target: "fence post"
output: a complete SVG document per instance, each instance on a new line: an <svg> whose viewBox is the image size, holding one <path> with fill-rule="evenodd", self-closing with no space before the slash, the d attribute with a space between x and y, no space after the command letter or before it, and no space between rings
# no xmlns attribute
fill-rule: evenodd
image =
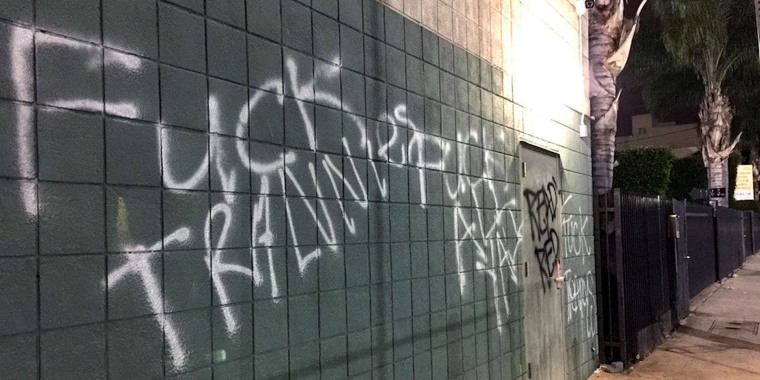
<svg viewBox="0 0 760 380"><path fill-rule="evenodd" d="M594 219L596 258L597 311L597 321L599 328L600 361L605 362L621 360L627 368L629 364L626 330L625 305L624 299L625 295L621 228L621 194L619 189L614 189L604 194L596 195L594 204L596 217Z"/></svg>
<svg viewBox="0 0 760 380"><path fill-rule="evenodd" d="M714 240L713 238L714 246L715 274L715 278L714 281L720 281L721 279L720 273L721 269L720 264L720 256L718 232L718 216L717 207L715 203L711 203L713 212L712 215L713 232Z"/></svg>
<svg viewBox="0 0 760 380"><path fill-rule="evenodd" d="M621 189L614 189L614 221L615 235L616 275L618 295L618 312L620 340L621 358L626 368L630 365L628 353L628 342L626 331L627 324L626 323L625 286L624 266L622 247L622 228L621 201Z"/></svg>

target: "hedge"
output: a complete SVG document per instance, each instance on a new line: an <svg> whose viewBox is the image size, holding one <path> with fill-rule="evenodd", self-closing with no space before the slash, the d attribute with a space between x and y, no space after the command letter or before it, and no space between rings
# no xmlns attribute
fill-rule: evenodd
<svg viewBox="0 0 760 380"><path fill-rule="evenodd" d="M614 170L613 186L621 189L627 193L655 196L666 196L671 179L671 173L674 157L668 148L660 147L642 147L629 150L617 151L615 157L617 164Z"/></svg>
<svg viewBox="0 0 760 380"><path fill-rule="evenodd" d="M707 189L707 173L702 158L701 152L698 152L693 155L678 159L674 159L671 171L669 188L666 194L668 197L679 200L692 200L688 193L695 188Z"/></svg>

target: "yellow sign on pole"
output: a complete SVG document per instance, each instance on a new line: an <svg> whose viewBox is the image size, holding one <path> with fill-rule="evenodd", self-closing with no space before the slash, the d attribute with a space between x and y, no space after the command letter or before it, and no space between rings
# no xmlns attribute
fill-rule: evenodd
<svg viewBox="0 0 760 380"><path fill-rule="evenodd" d="M752 165L738 165L737 168L736 181L736 185L734 193L734 199L738 201L739 200L754 200L753 181L753 174Z"/></svg>

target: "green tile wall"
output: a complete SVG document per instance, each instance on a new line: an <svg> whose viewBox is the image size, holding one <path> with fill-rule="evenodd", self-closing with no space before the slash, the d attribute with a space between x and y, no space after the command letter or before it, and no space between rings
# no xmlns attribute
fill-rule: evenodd
<svg viewBox="0 0 760 380"><path fill-rule="evenodd" d="M523 360L519 189L516 124L522 123L521 109L507 98L503 71L378 3L368 0L216 0L212 1L96 0L56 1L7 0L0 10L0 141L0 373L11 378L274 378L278 377L523 378ZM568 377L582 378L595 368L596 325L588 148L573 129L557 124L568 201L565 210L565 240L573 278L567 285Z"/></svg>

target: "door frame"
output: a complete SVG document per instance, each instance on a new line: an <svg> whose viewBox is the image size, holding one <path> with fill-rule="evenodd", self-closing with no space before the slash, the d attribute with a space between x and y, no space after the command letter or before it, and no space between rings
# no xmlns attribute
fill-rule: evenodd
<svg viewBox="0 0 760 380"><path fill-rule="evenodd" d="M526 170L523 151L528 150L548 157L555 160L557 168L557 175L556 182L558 197L557 209L559 221L559 246L560 272L565 267L561 264L567 259L566 241L564 227L564 175L561 157L560 153L537 145L528 141L523 140L518 142L518 176L520 188L519 194L520 198L521 216L523 218L521 235L524 245L530 235L529 228L529 221L525 220L522 208L523 194ZM560 313L559 322L561 334L563 376L567 376L569 369L567 358L567 288L564 282L560 288ZM523 328L522 336L524 344L525 353L523 363L525 373L529 373L527 345L527 329ZM525 287L520 298L523 304L523 319L526 315L527 305ZM522 246L521 251L523 265L529 261L529 257L524 257L527 253L526 248ZM525 278L523 278L523 286L527 286Z"/></svg>

